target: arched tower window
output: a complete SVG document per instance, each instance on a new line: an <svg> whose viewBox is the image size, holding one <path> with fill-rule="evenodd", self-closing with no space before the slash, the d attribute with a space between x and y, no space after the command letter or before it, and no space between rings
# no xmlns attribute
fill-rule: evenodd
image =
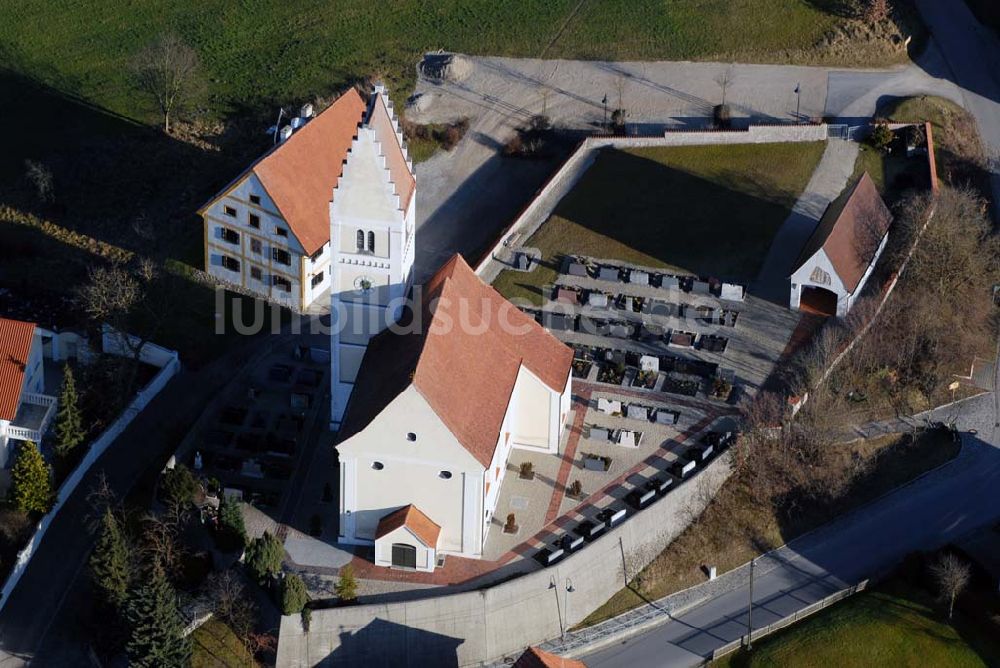
<svg viewBox="0 0 1000 668"><path fill-rule="evenodd" d="M373 231L368 231L368 252L375 252L375 236Z"/></svg>
<svg viewBox="0 0 1000 668"><path fill-rule="evenodd" d="M362 230L358 230L356 239L357 251L364 251L364 233Z"/></svg>

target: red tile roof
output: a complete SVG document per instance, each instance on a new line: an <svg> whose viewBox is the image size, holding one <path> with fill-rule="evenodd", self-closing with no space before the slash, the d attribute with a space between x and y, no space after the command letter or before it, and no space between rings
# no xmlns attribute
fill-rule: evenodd
<svg viewBox="0 0 1000 668"><path fill-rule="evenodd" d="M397 529L404 526L414 533L425 545L436 549L441 527L435 523L414 505L410 504L390 513L379 520L376 532L376 539L380 538Z"/></svg>
<svg viewBox="0 0 1000 668"><path fill-rule="evenodd" d="M867 172L855 184L829 205L815 231L805 245L795 265L796 269L802 266L821 248L825 251L847 290L853 294L871 262L892 221L892 216Z"/></svg>
<svg viewBox="0 0 1000 668"><path fill-rule="evenodd" d="M371 111L366 123L375 130L376 136L381 145L381 150L386 159L386 163L395 189L395 193L399 196L401 210L406 211L415 190L415 178L405 155L390 114L389 106L390 102L382 92L377 92L374 97Z"/></svg>
<svg viewBox="0 0 1000 668"><path fill-rule="evenodd" d="M366 113L366 104L357 91L352 88L342 95L323 111L254 163L204 206L201 212L250 173L254 172L308 255L313 254L330 240L329 205L353 141Z"/></svg>
<svg viewBox="0 0 1000 668"><path fill-rule="evenodd" d="M518 659L514 664L514 668L586 668L586 664L578 660L564 658L559 656L542 650L536 647L529 647Z"/></svg>
<svg viewBox="0 0 1000 668"><path fill-rule="evenodd" d="M13 422L19 406L25 373L34 337L35 325L31 323L0 318L0 419Z"/></svg>
<svg viewBox="0 0 1000 668"><path fill-rule="evenodd" d="M313 254L329 241L330 233L329 205L349 151L365 112L365 104L358 92L352 88L257 163L252 169L305 249L306 254Z"/></svg>
<svg viewBox="0 0 1000 668"><path fill-rule="evenodd" d="M480 280L461 256L456 254L423 287L420 308L420 334L399 333L388 328L370 341L346 413L340 436L342 441L366 427L390 401L412 383L455 437L485 467L490 466L519 370L522 364L553 391L562 392L569 376L573 351Z"/></svg>

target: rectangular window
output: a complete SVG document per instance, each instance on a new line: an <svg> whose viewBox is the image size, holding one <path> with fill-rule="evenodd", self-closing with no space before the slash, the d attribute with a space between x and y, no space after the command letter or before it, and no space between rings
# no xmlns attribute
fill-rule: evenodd
<svg viewBox="0 0 1000 668"><path fill-rule="evenodd" d="M224 211L225 215L232 217L237 217L237 212L235 208L230 206L224 206Z"/></svg>
<svg viewBox="0 0 1000 668"><path fill-rule="evenodd" d="M276 262L287 266L291 266L291 258L290 253L286 250L278 248L272 248L272 260Z"/></svg>
<svg viewBox="0 0 1000 668"><path fill-rule="evenodd" d="M283 277L276 275L272 277L272 285L277 288L285 292L291 292L291 282L287 279Z"/></svg>
<svg viewBox="0 0 1000 668"><path fill-rule="evenodd" d="M260 205L261 203L261 199L259 195L255 195L251 194L250 196L249 194L249 200L252 204L256 205Z"/></svg>
<svg viewBox="0 0 1000 668"><path fill-rule="evenodd" d="M240 239L238 232L232 229L223 227L221 230L221 238L225 241L232 244L238 244Z"/></svg>
<svg viewBox="0 0 1000 668"><path fill-rule="evenodd" d="M325 245L310 257L311 263L315 264L321 256L325 248Z"/></svg>
<svg viewBox="0 0 1000 668"><path fill-rule="evenodd" d="M276 227L275 232L278 236L285 237L289 236L288 235L288 230L285 228L280 227Z"/></svg>
<svg viewBox="0 0 1000 668"><path fill-rule="evenodd" d="M314 288L322 282L324 278L324 272L320 272L313 277L311 283L312 287Z"/></svg>
<svg viewBox="0 0 1000 668"><path fill-rule="evenodd" d="M256 254L262 254L262 242L258 239L251 239L250 242L251 251Z"/></svg>
<svg viewBox="0 0 1000 668"><path fill-rule="evenodd" d="M230 271L239 272L240 268L240 264L238 260L229 256L223 255L221 259L222 266Z"/></svg>
<svg viewBox="0 0 1000 668"><path fill-rule="evenodd" d="M259 229L261 220L259 215L252 213L248 213L248 222L251 227L255 229Z"/></svg>
<svg viewBox="0 0 1000 668"><path fill-rule="evenodd" d="M252 278L259 281L262 281L262 270L258 267L251 267L250 272Z"/></svg>

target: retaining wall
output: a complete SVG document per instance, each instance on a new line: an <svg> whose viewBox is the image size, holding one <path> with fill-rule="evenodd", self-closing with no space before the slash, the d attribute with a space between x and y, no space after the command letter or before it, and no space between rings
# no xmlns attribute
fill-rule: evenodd
<svg viewBox="0 0 1000 668"><path fill-rule="evenodd" d="M627 148L680 146L823 141L828 138L828 125L753 125L745 129L694 131L667 131L662 135L642 137L599 136L586 138L536 195L509 227L504 230L497 241L476 266L476 272L485 282L492 282L509 261L507 249L523 245L527 240L549 216L560 200L570 191L594 160L597 150L608 147Z"/></svg>
<svg viewBox="0 0 1000 668"><path fill-rule="evenodd" d="M516 656L526 647L554 637L583 620L624 586L624 569L630 579L646 565L702 511L730 473L730 457L727 451L694 476L648 508L629 517L622 525L555 565L494 586L474 591L395 603L362 605L313 611L309 631L303 632L299 615L282 617L277 658L278 668L294 668L317 665L368 665L417 666L448 665L471 666Z"/></svg>
<svg viewBox="0 0 1000 668"><path fill-rule="evenodd" d="M57 490L55 503L50 511L40 520L30 541L18 554L16 562L0 591L0 610L2 610L42 540L49 526L67 498L69 498L89 469L133 420L163 388L167 383L181 369L177 353L156 346L163 354L158 357L162 363L160 371L156 375L136 396L112 424L92 443L83 459Z"/></svg>

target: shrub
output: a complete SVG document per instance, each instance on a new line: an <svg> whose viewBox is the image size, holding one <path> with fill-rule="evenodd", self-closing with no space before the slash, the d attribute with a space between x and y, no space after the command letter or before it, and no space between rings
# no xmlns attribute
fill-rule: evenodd
<svg viewBox="0 0 1000 668"><path fill-rule="evenodd" d="M265 531L262 536L251 541L246 550L245 565L249 573L258 583L263 584L271 577L277 575L280 571L284 556L284 550L281 541L275 536Z"/></svg>
<svg viewBox="0 0 1000 668"><path fill-rule="evenodd" d="M247 545L247 535L244 521L240 506L240 502L232 498L223 497L220 502L218 519L217 540L221 549L229 551L234 550L241 550Z"/></svg>
<svg viewBox="0 0 1000 668"><path fill-rule="evenodd" d="M582 496L582 483L578 480L574 480L571 484L568 489L568 494L572 497L578 497Z"/></svg>
<svg viewBox="0 0 1000 668"><path fill-rule="evenodd" d="M337 583L335 585L335 591L339 599L343 602L354 602L357 598L357 583L352 564L346 564L340 571Z"/></svg>
<svg viewBox="0 0 1000 668"><path fill-rule="evenodd" d="M308 593L301 577L296 574L288 574L284 579L282 585L281 605L283 614L288 615L304 612L305 606L309 599Z"/></svg>
<svg viewBox="0 0 1000 668"><path fill-rule="evenodd" d="M887 119L879 118L874 120L874 127L871 134L870 139L871 144L877 149L881 151L887 151L894 139L894 133L889 127Z"/></svg>
<svg viewBox="0 0 1000 668"><path fill-rule="evenodd" d="M44 514L51 508L53 501L53 494L51 484L51 469L45 461L35 443L27 441L19 446L17 455L11 473L11 495L16 508L25 512L35 512Z"/></svg>
<svg viewBox="0 0 1000 668"><path fill-rule="evenodd" d="M519 476L523 479L533 479L534 475L533 466L532 462L527 461L520 463L519 472Z"/></svg>
<svg viewBox="0 0 1000 668"><path fill-rule="evenodd" d="M173 468L168 470L164 473L161 483L161 488L163 495L163 499L171 508L180 509L191 503L199 487L198 483L189 469L180 463Z"/></svg>

